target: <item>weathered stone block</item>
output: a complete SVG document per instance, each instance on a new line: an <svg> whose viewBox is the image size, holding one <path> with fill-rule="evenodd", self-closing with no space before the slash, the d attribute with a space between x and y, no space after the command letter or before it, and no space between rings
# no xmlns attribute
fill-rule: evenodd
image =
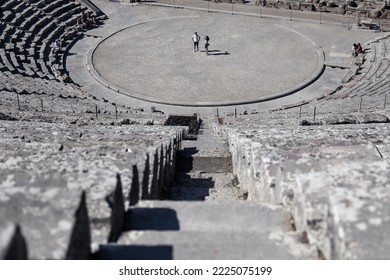
<svg viewBox="0 0 390 280"><path fill-rule="evenodd" d="M260 127L257 129L242 128L226 129L226 135L228 139L232 156L234 174L236 175L241 186L248 191L248 199L279 203L281 202L280 198L276 195L275 182L277 171L281 163L287 160L294 160L298 161L313 158L326 158L330 159L335 158L378 158L380 155L374 146L369 142L383 141L383 137L388 138L386 134L389 128L385 125L366 126L358 125L352 126L341 125L337 126L330 126L318 128L314 127L308 130L305 129L280 127ZM368 120L365 117L357 117L363 119L359 121Z"/></svg>
<svg viewBox="0 0 390 280"><path fill-rule="evenodd" d="M88 213L86 209L85 194L81 195L81 191L70 191L64 188L34 187L27 187L16 184L12 186L6 186L3 181L0 191L2 206L0 209L0 219L14 221L21 225L25 237L29 252L29 258L34 259L85 259L89 258L90 250L90 241L89 220ZM12 183L12 176L22 176L24 175L9 172L8 177L9 182Z"/></svg>

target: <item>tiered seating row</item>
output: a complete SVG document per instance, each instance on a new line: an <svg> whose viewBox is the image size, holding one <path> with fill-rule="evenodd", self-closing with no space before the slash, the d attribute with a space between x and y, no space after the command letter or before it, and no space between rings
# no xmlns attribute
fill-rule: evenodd
<svg viewBox="0 0 390 280"><path fill-rule="evenodd" d="M389 226L388 205L390 198L389 160L384 158L386 147L390 147L389 128L388 124L344 125L320 127L303 127L258 125L254 123L241 126L244 122L240 122L240 126L214 124L215 131L228 139L232 155L234 171L241 185L248 186L248 199L277 204L282 203L292 214L295 228L305 241L317 247L320 257L328 259L364 259L389 258L388 249L390 245L386 240L385 235Z"/></svg>
<svg viewBox="0 0 390 280"><path fill-rule="evenodd" d="M366 49L370 52L365 54L365 62L361 67L362 73L352 77L352 82L350 82L351 86L346 85L341 91L337 92L336 98L338 94L342 94L342 96L347 96L355 93L357 89L365 89L365 85L375 83L379 80L383 79L387 79L390 73L389 66L390 68L390 38L383 38L376 41L377 42L372 42Z"/></svg>
<svg viewBox="0 0 390 280"><path fill-rule="evenodd" d="M173 175L173 159L184 131L183 127L139 126L81 126L61 124L1 121L1 158L5 159L0 164L0 195L2 202L0 213L1 220L7 220L20 226L27 244L30 259L82 259L91 258L93 252L97 250L100 244L116 241L123 229L126 208L140 198L157 199L162 195L163 191L171 182ZM8 247L1 243L0 249Z"/></svg>
<svg viewBox="0 0 390 280"><path fill-rule="evenodd" d="M5 71L0 73L0 92L1 96L0 111L11 118L19 120L25 120L76 123L79 124L105 124L109 125L118 124L163 124L167 117L158 112L151 114L145 113L142 109L110 103L106 100L99 100L95 97L85 93L74 86L56 81L30 77ZM96 108L98 115L96 118Z"/></svg>
<svg viewBox="0 0 390 280"><path fill-rule="evenodd" d="M372 62L367 59L370 53L365 53L366 57L363 68L369 70L364 74L352 76L352 81L342 85L332 92L324 92L323 96L315 100L308 100L296 104L292 104L288 106L274 109L270 112L264 114L260 113L253 115L241 116L251 123L257 122L260 123L288 124L295 125L298 123L325 124L329 123L326 119L333 118L335 123L354 123L356 119L361 119L360 114L382 114L381 121L387 122L390 115L388 111L390 103L390 87L388 82L390 75L389 63L390 47L390 38L384 38L375 43L371 44L371 54ZM225 122L236 122L233 118L226 117ZM368 117L367 122L371 119L377 123L375 115L373 118Z"/></svg>
<svg viewBox="0 0 390 280"><path fill-rule="evenodd" d="M42 1L9 0L1 6L3 13L1 20L3 26L7 26L4 31L0 36L3 43L1 51L1 66L15 73L20 73L27 76L38 77L45 77L51 79L66 79L67 74L64 68L64 62L63 51L53 52L55 41L61 41L63 45L63 50L67 50L80 35L82 30L77 26L77 20L82 17L87 8L76 2L71 2L66 0Z"/></svg>

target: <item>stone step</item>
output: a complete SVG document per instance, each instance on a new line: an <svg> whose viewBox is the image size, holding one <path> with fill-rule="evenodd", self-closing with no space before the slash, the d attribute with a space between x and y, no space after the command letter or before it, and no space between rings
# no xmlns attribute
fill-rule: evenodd
<svg viewBox="0 0 390 280"><path fill-rule="evenodd" d="M225 200L223 201L245 200L246 194L237 186L238 183L235 177L230 173L201 173L197 173L181 174L183 173L176 174L176 179L172 188L171 187L169 197L173 200Z"/></svg>
<svg viewBox="0 0 390 280"><path fill-rule="evenodd" d="M228 149L228 145L225 139L214 135L213 130L209 128L209 120L205 119L202 124L197 136L194 136L195 139L190 140L184 140L182 143L182 148L178 155L177 168L178 172L196 172L219 173L231 173L232 171L231 157Z"/></svg>
<svg viewBox="0 0 390 280"><path fill-rule="evenodd" d="M378 58L377 49L379 52L378 48L378 44L376 43L372 43L371 45L370 43L371 49L370 58L370 62L373 62L377 60Z"/></svg>
<svg viewBox="0 0 390 280"><path fill-rule="evenodd" d="M290 214L280 207L264 205L255 202L231 201L182 202L171 201L142 201L137 207L129 209L130 216L127 227L130 231L123 233L117 244L101 245L100 250L100 258L138 258L151 259L161 257L160 253L166 254L169 250L168 258L177 259L289 259L312 258L315 254L306 246L296 241L293 236L290 225ZM147 251L154 246L158 246L155 251ZM138 249L141 255L133 252Z"/></svg>
<svg viewBox="0 0 390 280"><path fill-rule="evenodd" d="M51 13L51 11L61 6L65 5L65 3L67 2L59 0L61 1L53 1L53 2L46 5L43 9L44 12L47 13Z"/></svg>
<svg viewBox="0 0 390 280"><path fill-rule="evenodd" d="M157 260L161 259L170 260L242 260L246 259L251 260L255 259L260 260L280 260L303 259L315 259L315 253L308 250L302 249L295 245L293 237L285 236L279 232L272 233L244 232L237 233L231 232L212 232L208 233L202 232L159 231L142 233L141 232L139 238L135 240L131 233L123 234L118 244L113 243L100 245L99 251L96 255L98 259L113 260Z"/></svg>
<svg viewBox="0 0 390 280"><path fill-rule="evenodd" d="M390 259L390 244L387 234L390 228L390 162L385 160L372 160L366 158L362 160L351 160L343 159L312 161L314 160L288 161L284 162L280 169L280 176L275 189L284 196L284 204L290 209L294 216L295 228L306 236L308 242L316 246L325 259Z"/></svg>
<svg viewBox="0 0 390 280"><path fill-rule="evenodd" d="M199 156L195 153L199 152L194 150L194 154L191 155L191 149L187 150L184 147L184 150L179 151L177 161L177 171L186 173L193 172L221 173L232 173L232 162L230 156L226 157L201 156Z"/></svg>
<svg viewBox="0 0 390 280"><path fill-rule="evenodd" d="M197 135L195 135L193 140L197 141L183 141L183 148L190 147L198 147L198 150L202 151L202 153L212 153L213 151L213 156L218 157L224 157L229 156L227 143L225 139L218 136L214 134L212 127L212 123L213 119L207 117L202 119L201 123L200 128Z"/></svg>
<svg viewBox="0 0 390 280"><path fill-rule="evenodd" d="M213 231L231 231L235 232L248 231L265 232L270 230L274 226L281 227L280 229L289 230L289 214L280 207L276 206L262 204L258 202L240 201L204 201L194 201L190 202L184 201L146 201L140 201L136 208L130 208L131 216L130 225L127 227L133 230L144 230L156 223L165 223L164 215L174 214L175 219L179 226L180 231L212 232ZM158 217L160 209L169 209L170 213L161 213ZM172 220L173 216L167 216L168 221ZM268 227L263 226L268 223Z"/></svg>

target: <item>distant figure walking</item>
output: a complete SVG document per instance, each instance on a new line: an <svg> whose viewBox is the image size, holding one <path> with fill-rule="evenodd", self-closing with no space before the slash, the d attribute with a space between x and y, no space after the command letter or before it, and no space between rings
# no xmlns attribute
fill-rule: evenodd
<svg viewBox="0 0 390 280"><path fill-rule="evenodd" d="M209 36L206 35L204 38L205 42L205 45L206 55L209 55L209 51L208 48L210 44L209 45L209 40L210 40Z"/></svg>
<svg viewBox="0 0 390 280"><path fill-rule="evenodd" d="M194 52L195 52L199 51L199 45L200 37L197 33L196 31L192 37L192 38L194 45Z"/></svg>

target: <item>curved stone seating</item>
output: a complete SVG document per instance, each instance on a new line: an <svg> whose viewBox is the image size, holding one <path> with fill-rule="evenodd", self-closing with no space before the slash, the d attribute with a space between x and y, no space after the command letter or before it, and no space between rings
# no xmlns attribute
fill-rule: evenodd
<svg viewBox="0 0 390 280"><path fill-rule="evenodd" d="M377 45L373 43L372 43L370 47L371 50L370 55L370 62L372 62L376 61L377 53L377 47L376 47Z"/></svg>
<svg viewBox="0 0 390 280"><path fill-rule="evenodd" d="M91 95L81 91L77 87L54 80L24 76L6 71L0 73L1 83L2 88L0 88L2 98L0 106L1 112L13 118L20 120L48 121L53 122L62 122L82 124L103 124L107 125L122 124L152 124L159 125L165 122L166 116L157 112L152 114L144 112L138 108L134 108L108 103L107 100L99 100ZM20 111L18 108L18 104L17 99L19 99ZM98 112L98 116L96 116L96 108Z"/></svg>
<svg viewBox="0 0 390 280"><path fill-rule="evenodd" d="M6 0L1 7L3 11L6 10L10 10L14 8L14 7L20 3L21 3L21 1L13 0Z"/></svg>
<svg viewBox="0 0 390 280"><path fill-rule="evenodd" d="M7 23L7 27L1 37L6 45L5 52L5 56L2 56L3 67L15 72L28 76L35 77L45 77L49 79L65 79L66 73L64 66L65 57L63 56L51 61L52 44L56 39L60 39L64 36L71 33L63 34L64 28L76 27L77 19L88 9L79 3L66 1L34 1L10 0L2 5L4 12L1 20ZM79 34L76 34L70 38L67 38L66 43L65 50L77 40Z"/></svg>
<svg viewBox="0 0 390 280"><path fill-rule="evenodd" d="M65 14L70 11L78 7L76 3L72 2L71 2L57 8L49 13L52 17L57 18L63 14Z"/></svg>
<svg viewBox="0 0 390 280"><path fill-rule="evenodd" d="M365 112L375 112L384 108L384 101L388 92L388 81L390 72L389 68L390 64L387 55L387 51L380 54L380 48L384 51L387 49L386 42L390 42L389 38L380 39L381 44L371 43L371 55L373 52L377 53L372 63L367 58L362 66L363 70L364 69L362 74L357 73L347 77L349 82L345 83L332 92L323 94L325 95L317 100L308 100L308 105L303 107L311 107L310 111L312 112L315 106L317 109L317 113L332 115L351 113L357 112L361 110ZM297 103L294 107L300 107ZM382 47L377 46L382 45Z"/></svg>
<svg viewBox="0 0 390 280"><path fill-rule="evenodd" d="M3 12L3 17L2 17L4 22L10 22L15 18L15 14L13 12L9 11L7 11L7 10Z"/></svg>
<svg viewBox="0 0 390 280"><path fill-rule="evenodd" d="M59 7L69 3L68 1L62 0L56 0L54 1L50 1L52 2L43 6L42 7L42 11L46 13L47 14L51 13L53 10ZM45 5L45 3L47 1L43 1Z"/></svg>
<svg viewBox="0 0 390 280"><path fill-rule="evenodd" d="M45 47L45 53L48 57L49 65L56 77L60 77L66 75L66 71L64 67L65 63L66 55L68 51L79 38L80 38L81 34L75 30L66 30L64 26L60 26L55 30L51 33ZM61 48L56 48L52 47L52 46L56 40L62 41Z"/></svg>
<svg viewBox="0 0 390 280"><path fill-rule="evenodd" d="M383 59L380 64L375 74L371 76L371 78L374 77L376 79L380 78L388 74L389 72L389 66L390 64L388 59Z"/></svg>
<svg viewBox="0 0 390 280"><path fill-rule="evenodd" d="M30 16L25 17L24 21L18 26L24 30L29 30L32 25L36 22L38 21L40 14L41 16L41 11L40 11L36 9L35 10L33 6L31 6L32 12Z"/></svg>
<svg viewBox="0 0 390 280"><path fill-rule="evenodd" d="M337 91L330 96L326 97L327 100L334 98L343 98L360 96L364 91L366 95L371 95L371 88L375 88L374 84L380 83L389 76L390 72L389 68L390 64L388 57L389 57L390 49L387 50L390 40L389 38L384 38L371 43L367 49L371 52L365 54L364 63L359 66L357 70L352 70L352 72L347 74L347 77L344 79L345 83L342 89Z"/></svg>
<svg viewBox="0 0 390 280"><path fill-rule="evenodd" d="M27 7L27 3L26 3L23 1L17 1L18 3L11 9L16 13L20 13L26 9Z"/></svg>
<svg viewBox="0 0 390 280"><path fill-rule="evenodd" d="M379 47L379 59L382 60L387 57L386 48L386 46L384 40L380 39L378 43Z"/></svg>
<svg viewBox="0 0 390 280"><path fill-rule="evenodd" d="M386 40L382 40L384 44L385 54L385 58L390 58L390 41L385 39Z"/></svg>

